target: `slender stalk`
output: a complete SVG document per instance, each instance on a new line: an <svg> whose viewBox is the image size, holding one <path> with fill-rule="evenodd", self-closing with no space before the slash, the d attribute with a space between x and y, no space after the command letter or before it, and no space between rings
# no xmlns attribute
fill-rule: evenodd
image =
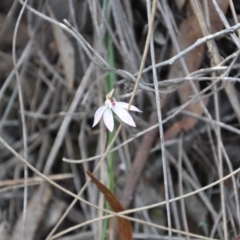
<svg viewBox="0 0 240 240"><path fill-rule="evenodd" d="M22 19L23 14L29 0L25 0L18 17L14 31L13 37L12 52L13 63L17 82L20 110L22 125L23 146L24 148L24 158L27 162L28 160L28 151L27 136L26 121L24 113L24 104L23 95L20 76L19 73L17 66L16 50L16 46L17 34L21 19ZM24 165L24 189L23 210L23 216L22 227L21 238L22 240L26 237L24 237L25 231L25 226L27 210L28 187L28 169L26 165Z"/></svg>
<svg viewBox="0 0 240 240"><path fill-rule="evenodd" d="M168 230L168 234L169 240L173 239L172 238L172 228L171 213L169 199L169 187L168 178L167 167L168 169L167 163L168 165L165 153L164 136L162 119L161 106L158 85L157 72L155 67L153 67L152 70L154 83L155 93L155 99L157 108L157 112L159 127L160 142L161 146L162 155L162 159L164 182L165 193L166 205L167 216ZM155 52L154 48L153 33L150 40L150 50L152 65L154 66L156 65L155 58ZM147 1L148 17L150 23L151 12L150 7L150 1Z"/></svg>
<svg viewBox="0 0 240 240"><path fill-rule="evenodd" d="M113 45L111 36L108 31L106 33L105 40L105 44L107 49L108 57L108 62L111 67L114 67L115 63L115 57ZM114 190L114 152L110 152L108 156L108 163L109 183L108 188L113 194ZM106 87L107 93L111 91L113 89L115 82L115 74L111 71L108 76L106 78ZM106 240L106 236L107 228L109 224L109 219L104 219L102 235L102 240ZM108 146L112 141L114 136L114 132L108 132L107 143ZM107 0L106 7L106 13L110 12L109 11L109 1ZM108 16L108 20L110 28L112 25L111 18L112 17ZM109 209L109 205L110 204L106 203L106 209ZM113 147L112 145L111 149L111 151Z"/></svg>

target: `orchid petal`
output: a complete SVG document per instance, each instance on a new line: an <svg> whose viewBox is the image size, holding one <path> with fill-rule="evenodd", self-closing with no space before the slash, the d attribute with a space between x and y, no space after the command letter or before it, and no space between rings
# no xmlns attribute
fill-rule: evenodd
<svg viewBox="0 0 240 240"><path fill-rule="evenodd" d="M124 122L131 126L136 127L135 123L133 119L129 113L123 108L118 106L114 106L112 109L119 118Z"/></svg>
<svg viewBox="0 0 240 240"><path fill-rule="evenodd" d="M103 118L104 122L109 131L112 132L114 127L114 123L112 111L108 108L104 111Z"/></svg>
<svg viewBox="0 0 240 240"><path fill-rule="evenodd" d="M118 107L125 108L123 109L128 109L128 105L130 104L123 102L117 102L114 104ZM133 111L142 112L141 110L136 107L132 105L131 106L129 110Z"/></svg>
<svg viewBox="0 0 240 240"><path fill-rule="evenodd" d="M92 127L94 127L100 120L104 112L107 108L107 106L101 106L100 109L99 107L95 113L94 118L94 122Z"/></svg>

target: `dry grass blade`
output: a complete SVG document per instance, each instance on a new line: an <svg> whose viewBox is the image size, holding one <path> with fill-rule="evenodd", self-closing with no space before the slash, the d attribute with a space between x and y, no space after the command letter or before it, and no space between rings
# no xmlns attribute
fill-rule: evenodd
<svg viewBox="0 0 240 240"><path fill-rule="evenodd" d="M240 232L239 193L239 174L240 110L239 106L240 78L240 42L235 32L239 29L240 1L226 0L165 0L159 1L97 0L93 1L59 0L38 1L22 0L0 0L0 240L24 239L27 230L27 239L85 239L98 240L106 238L116 240L119 233L112 224L118 217L121 233L127 224L133 229L129 230L135 239L236 239ZM137 106L144 113L130 112L137 127L131 127L121 123L114 113L114 138L105 151L106 135L102 123L92 128L95 111L103 105L109 83L113 82L113 73L116 77L114 86L116 100ZM42 197L38 189L46 196L50 185L52 190L45 205L32 210L35 202ZM101 184L102 194L85 172L89 169L97 177L98 185L102 183L112 191L112 196ZM29 174L27 183L29 202L24 194L24 164L28 167ZM105 208L106 199L111 202L115 211ZM17 82L21 89L21 100L19 105ZM24 129L24 138L20 118L25 118ZM24 152L23 142L29 159L21 156ZM26 212L26 232L24 228L24 212ZM130 236L122 236L121 239L128 240ZM9 227L7 236L5 227L7 223Z"/></svg>
<svg viewBox="0 0 240 240"><path fill-rule="evenodd" d="M8 186L18 185L24 183L24 179L12 179L14 180L10 180L0 181L0 188ZM59 174L57 175L52 175L48 176L49 178L50 179L54 181L60 181L66 179L71 178L74 176L71 174ZM38 177L33 177L35 178L28 178L28 184L39 184L43 181L42 179Z"/></svg>
<svg viewBox="0 0 240 240"><path fill-rule="evenodd" d="M64 73L65 76L67 81L68 91L72 91L73 87L75 71L75 53L72 44L64 31L60 28L54 24L51 24L53 31L54 36L59 53L63 67ZM49 5L47 5L47 7L49 14L52 19L56 19L55 18L54 14Z"/></svg>

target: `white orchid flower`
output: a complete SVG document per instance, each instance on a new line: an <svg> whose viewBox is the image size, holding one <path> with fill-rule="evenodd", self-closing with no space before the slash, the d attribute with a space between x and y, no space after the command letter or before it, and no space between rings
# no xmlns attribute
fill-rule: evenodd
<svg viewBox="0 0 240 240"><path fill-rule="evenodd" d="M96 126L100 120L102 116L105 124L107 128L110 132L112 132L114 127L114 121L112 111L124 122L131 126L136 127L136 125L133 119L126 109L128 109L128 103L122 102L117 102L112 96L114 89L112 89L110 93L107 94L105 104L104 106L99 107L95 113L94 118L94 122L92 127ZM132 105L131 106L129 110L133 111L142 112L141 110L140 110L136 107Z"/></svg>

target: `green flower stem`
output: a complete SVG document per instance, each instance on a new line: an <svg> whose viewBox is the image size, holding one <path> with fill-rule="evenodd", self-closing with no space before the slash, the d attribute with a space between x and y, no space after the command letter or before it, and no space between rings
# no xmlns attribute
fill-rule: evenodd
<svg viewBox="0 0 240 240"><path fill-rule="evenodd" d="M114 192L114 152L108 154L108 162L109 180L109 185L108 187L111 192ZM107 48L108 52L108 61L110 66L114 67L115 65L115 58L111 35L107 32L105 38L105 44ZM113 89L116 77L114 73L111 72L106 78L105 83L106 81L106 87L107 93L111 91ZM108 225L109 222L108 219L105 219L103 224L102 239L103 240L107 239L106 238L106 234ZM114 136L114 133L112 132L108 132L108 144L111 142ZM108 21L110 26L112 25L110 17ZM106 208L109 209L109 205L110 204L106 203ZM109 7L109 3L107 0L107 10Z"/></svg>

